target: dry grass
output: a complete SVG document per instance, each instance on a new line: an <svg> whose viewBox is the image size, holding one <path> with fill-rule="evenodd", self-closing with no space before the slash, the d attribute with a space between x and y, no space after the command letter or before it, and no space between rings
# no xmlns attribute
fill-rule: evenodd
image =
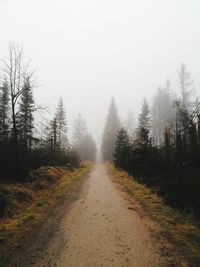
<svg viewBox="0 0 200 267"><path fill-rule="evenodd" d="M89 172L91 168L91 163L85 163L78 169L71 171L65 169L49 167L42 167L34 173L34 182L25 184L0 184L0 192L2 192L7 202L6 212L4 217L0 219L0 258L6 255L7 251L12 248L13 249L18 246L21 240L25 235L28 232L36 226L42 223L48 215L52 207L58 203L60 199L65 197L73 184L77 182Z"/></svg>
<svg viewBox="0 0 200 267"><path fill-rule="evenodd" d="M147 213L156 221L160 224L163 233L177 248L188 260L190 266L199 267L200 265L200 230L197 225L197 222L190 216L185 216L179 211L171 208L165 204L163 199L159 197L150 189L144 185L137 182L134 178L129 176L126 172L117 170L113 165L109 164L108 163L107 168L110 174L116 182L123 186L123 188L141 204L144 208Z"/></svg>

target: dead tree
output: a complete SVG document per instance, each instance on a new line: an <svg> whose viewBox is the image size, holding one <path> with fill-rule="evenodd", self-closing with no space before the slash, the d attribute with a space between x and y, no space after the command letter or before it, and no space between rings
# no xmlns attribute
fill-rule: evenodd
<svg viewBox="0 0 200 267"><path fill-rule="evenodd" d="M24 84L28 77L31 78L33 73L28 72L29 66L29 64L25 64L23 54L23 50L18 48L19 47L14 44L10 44L9 47L9 51L8 58L1 60L3 65L3 78L6 83L8 87L9 94L11 103L12 119L13 136L14 148L14 154L16 171L16 175L18 175L19 171L19 162L18 141L17 116L17 112L18 102L19 98L25 89Z"/></svg>

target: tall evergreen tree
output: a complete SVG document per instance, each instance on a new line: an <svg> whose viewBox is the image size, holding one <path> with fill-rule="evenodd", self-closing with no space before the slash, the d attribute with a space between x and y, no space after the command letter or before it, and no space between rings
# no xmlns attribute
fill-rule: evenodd
<svg viewBox="0 0 200 267"><path fill-rule="evenodd" d="M113 155L115 147L115 140L118 132L120 128L120 122L119 118L116 104L114 98L112 98L111 101L109 109L105 127L104 130L102 144L102 151L103 159L106 161L112 161L113 159Z"/></svg>
<svg viewBox="0 0 200 267"><path fill-rule="evenodd" d="M177 129L180 130L185 129L183 132L185 141L187 138L187 134L188 136L187 129L190 119L190 114L192 110L192 96L194 93L194 89L192 88L193 82L190 72L187 71L184 63L182 63L181 66L180 70L178 73L180 91L181 97L180 101L177 101L177 112L176 116L177 120Z"/></svg>
<svg viewBox="0 0 200 267"><path fill-rule="evenodd" d="M67 134L67 124L66 115L62 98L60 98L58 104L55 114L49 125L46 129L47 131L47 135L46 142L50 148L51 153L51 157L54 162L54 163L58 162L61 157L66 154L69 149L69 146Z"/></svg>
<svg viewBox="0 0 200 267"><path fill-rule="evenodd" d="M33 114L35 110L35 106L33 96L32 89L29 77L25 80L19 106L19 114L18 118L19 130L19 139L21 144L23 144L26 149L31 149L33 144L33 140L34 120Z"/></svg>
<svg viewBox="0 0 200 267"><path fill-rule="evenodd" d="M117 137L116 138L115 144L114 159L114 163L116 167L121 168L127 170L129 169L130 155L130 144L129 137L127 131L123 128L121 128L118 133Z"/></svg>
<svg viewBox="0 0 200 267"><path fill-rule="evenodd" d="M10 110L9 101L9 94L7 84L4 82L2 87L0 89L1 93L0 94L0 139L2 142L6 142L8 141L9 129L10 125L9 120L9 114Z"/></svg>
<svg viewBox="0 0 200 267"><path fill-rule="evenodd" d="M55 116L57 125L57 140L58 150L66 150L68 147L67 127L66 113L65 110L62 97L61 99L60 97L59 101Z"/></svg>
<svg viewBox="0 0 200 267"><path fill-rule="evenodd" d="M87 130L86 123L84 119L81 114L79 114L77 119L75 120L74 124L73 141L73 145L74 149L78 152L80 152L80 149L83 142L87 134Z"/></svg>
<svg viewBox="0 0 200 267"><path fill-rule="evenodd" d="M126 129L129 136L130 141L132 141L132 143L135 138L136 127L136 123L134 114L132 110L131 109L128 113L127 119L125 120L124 125L125 129Z"/></svg>
<svg viewBox="0 0 200 267"><path fill-rule="evenodd" d="M56 161L57 155L57 145L58 129L57 120L55 116L52 121L50 123L50 134L51 150L51 155L54 162Z"/></svg>
<svg viewBox="0 0 200 267"><path fill-rule="evenodd" d="M139 115L138 121L137 136L138 143L143 146L146 147L148 146L150 141L149 137L150 127L150 111L149 106L146 100L147 99L144 99L142 105L142 109L140 114Z"/></svg>
<svg viewBox="0 0 200 267"><path fill-rule="evenodd" d="M84 139L83 139L81 144L80 147L79 153L82 160L88 160L93 161L95 160L96 152L96 145L94 140L91 134L87 134Z"/></svg>
<svg viewBox="0 0 200 267"><path fill-rule="evenodd" d="M191 74L186 69L186 67L184 63L182 63L181 66L179 73L178 71L179 83L181 96L181 100L182 106L184 110L189 111L190 109L191 102L191 98L194 93L194 89L192 88L193 82L191 78Z"/></svg>
<svg viewBox="0 0 200 267"><path fill-rule="evenodd" d="M152 124L151 122L152 130L152 135L154 142L157 146L161 146L164 145L165 141L165 131L166 127L173 128L174 128L175 124L175 110L172 98L171 99L170 88L170 84L168 80L165 87L163 88L159 87L157 91L157 93L154 99L152 109Z"/></svg>

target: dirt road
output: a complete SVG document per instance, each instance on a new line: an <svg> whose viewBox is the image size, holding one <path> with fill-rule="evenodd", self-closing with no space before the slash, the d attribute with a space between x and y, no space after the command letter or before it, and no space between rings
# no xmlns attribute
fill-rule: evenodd
<svg viewBox="0 0 200 267"><path fill-rule="evenodd" d="M141 219L136 211L128 209L127 203L119 191L111 181L107 174L103 165L96 165L89 178L83 187L80 197L71 207L70 211L63 216L62 220L57 222L59 226L55 234L53 235L38 261L31 265L37 267L47 266L70 267L124 267L128 266L133 267L151 267L164 266L163 259L160 255L160 251L159 244L155 243L147 227L141 223Z"/></svg>

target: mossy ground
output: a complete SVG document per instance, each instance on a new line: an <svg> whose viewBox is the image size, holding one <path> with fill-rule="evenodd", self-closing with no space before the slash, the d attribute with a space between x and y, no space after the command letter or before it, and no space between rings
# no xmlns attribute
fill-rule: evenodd
<svg viewBox="0 0 200 267"><path fill-rule="evenodd" d="M7 203L5 215L0 220L0 258L5 256L8 250L14 249L18 246L25 235L31 230L42 223L48 216L52 207L58 204L61 199L68 196L67 194L71 187L89 172L91 168L91 163L83 163L80 168L74 170L70 170L62 168L52 167L43 167L36 171L32 182L21 184L0 184L0 191L4 196Z"/></svg>

